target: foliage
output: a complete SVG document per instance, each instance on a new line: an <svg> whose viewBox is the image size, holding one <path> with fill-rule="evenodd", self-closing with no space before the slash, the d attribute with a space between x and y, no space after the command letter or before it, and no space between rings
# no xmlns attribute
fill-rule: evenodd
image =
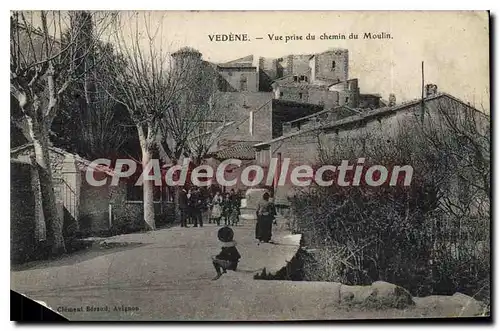
<svg viewBox="0 0 500 331"><path fill-rule="evenodd" d="M414 169L412 184L408 187L383 185L379 187L354 186L342 187L319 187L299 193L292 199L295 231L303 233L307 247L317 248L306 269L306 278L313 280L337 281L347 284L368 284L379 279L405 287L414 295L451 294L458 291L482 298L489 298L489 237L490 205L489 182L490 162L489 119L482 114L475 113L470 116L458 116L462 110L454 103L442 103L435 111L436 116L423 126L409 120L390 140L386 135L362 134L356 137L339 138L327 144L319 142L322 151L320 164L339 164L342 159L353 160L361 155L367 159L366 164L411 164Z"/></svg>

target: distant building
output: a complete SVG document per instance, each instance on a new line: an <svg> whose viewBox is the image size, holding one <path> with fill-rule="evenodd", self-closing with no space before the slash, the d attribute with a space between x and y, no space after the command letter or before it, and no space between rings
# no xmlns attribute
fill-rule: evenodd
<svg viewBox="0 0 500 331"><path fill-rule="evenodd" d="M321 53L310 55L290 55L277 61L261 60L262 70L269 78L274 77L270 84L276 99L290 100L322 105L327 109L345 105L352 108L365 109L374 109L380 107L380 96L372 94L361 94L358 85L358 79L349 79L349 62L348 49L333 49Z"/></svg>
<svg viewBox="0 0 500 331"><path fill-rule="evenodd" d="M293 132L302 131L353 116L357 116L363 112L386 106L378 94L360 94L358 79L349 77L349 53L347 49L333 48L317 54L291 54L278 58L266 58L250 55L224 63L212 63L201 60L201 54L195 50L186 48L174 53L177 62L183 62L182 58L197 59L201 61L200 71L204 76L204 86L210 86L218 91L212 97L213 106L221 118L208 119L198 135L203 135L223 127L220 134L213 143L207 156L213 162L218 163L227 158L239 158L243 161L264 163L270 158L257 153L257 161L251 161L250 145L260 144L258 150L262 150L263 142L282 139Z"/></svg>

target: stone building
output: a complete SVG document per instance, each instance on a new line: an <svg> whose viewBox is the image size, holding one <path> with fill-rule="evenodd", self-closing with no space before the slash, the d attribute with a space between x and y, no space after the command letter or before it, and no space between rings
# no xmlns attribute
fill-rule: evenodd
<svg viewBox="0 0 500 331"><path fill-rule="evenodd" d="M322 111L323 107L319 105L274 99L272 97L272 93L266 92L256 93L227 92L219 94L216 100L217 106L224 110L229 119L224 122L218 122L218 125L224 125L224 128L214 141L204 162L215 168L223 161L229 159L237 159L242 160L242 168L238 169L233 169L230 174L226 174L228 179L236 178L241 173L243 166L255 163L255 152L252 145L278 137L283 136L283 124L287 122L297 120ZM247 187L238 183L234 188L243 191ZM203 134L207 136L207 139L211 139L211 131Z"/></svg>
<svg viewBox="0 0 500 331"><path fill-rule="evenodd" d="M289 56L285 58L287 63L286 70L279 70L280 61L276 61L277 69L271 69L270 63L274 64L276 62L262 61L264 67L263 72L268 73L268 77L277 77L270 83L276 99L290 100L322 105L327 109L345 105L352 108L365 109L374 109L381 106L380 97L370 94L361 94L358 85L358 79L349 77L349 55L347 49L332 49L318 54ZM284 72L280 77L279 72Z"/></svg>
<svg viewBox="0 0 500 331"><path fill-rule="evenodd" d="M143 222L142 187L133 185L136 181L121 179L116 186L110 184L114 172L111 168L104 166L93 166L89 160L55 147L49 147L49 154L51 165L56 204L60 216L64 221L65 237L72 236L82 236L100 234L105 234L109 232L123 232L140 229L144 226ZM35 238L40 241L45 240L46 231L44 217L41 205L41 192L32 189L38 185L30 182L30 188L25 186L29 183L24 181L22 190L32 191L33 197L28 199L34 203L24 207L31 210L33 216L31 220L35 225ZM32 165L31 156L33 152L33 144L27 144L11 150L11 163L18 163L25 164L23 172L29 172L31 180L37 179L37 171ZM159 225L169 217L165 216L172 212L172 204L163 188L157 186L155 194L155 210ZM89 183L86 177L88 170L91 170L95 179L100 180L107 179L106 185L100 186L94 186Z"/></svg>
<svg viewBox="0 0 500 331"><path fill-rule="evenodd" d="M225 92L233 92L237 91L244 92L259 92L259 72L257 67L254 63L254 57L251 55L246 57L225 63L216 65L218 72L223 82L220 86L219 90Z"/></svg>
<svg viewBox="0 0 500 331"><path fill-rule="evenodd" d="M347 49L331 49L317 54L292 54L277 58L266 58L250 55L224 63L211 63L204 61L200 71L206 71L205 77L214 77L217 92L212 96L212 105L221 116L217 118L207 118L202 130L194 135L193 140L205 135L208 141L212 140L207 161L216 166L226 158L240 158L247 163L251 162L251 146L275 139L299 129L316 126L320 123L335 121L345 117L355 115L366 109L381 107L380 97L375 95L361 94L357 78L349 79L349 54ZM199 52L188 49L188 51L179 51L175 56L202 59ZM220 132L215 138L213 132Z"/></svg>
<svg viewBox="0 0 500 331"><path fill-rule="evenodd" d="M327 84L333 82L343 82L348 80L349 76L349 58L347 49L333 49L317 54L311 55L309 61L309 66L311 71L310 76L311 83L316 84Z"/></svg>
<svg viewBox="0 0 500 331"><path fill-rule="evenodd" d="M422 100L420 99L389 107L384 107L373 110L358 112L352 115L336 120L311 124L311 118L323 116L329 112L324 111L308 117L285 123L285 134L281 136L255 145L256 157L256 162L268 168L270 157L277 158L280 164L286 158L290 158L290 167L307 164L312 166L319 164L320 146L332 146L341 145L347 141L358 142L360 157L363 157L363 148L367 148L368 144L376 139L361 139L368 136L374 138L380 137L388 141L395 137L402 128L412 127L421 116ZM446 93L439 93L434 89L427 94L424 100L425 108L425 123L442 122L436 110L445 107L457 108L457 112L472 111L484 117L484 115L463 102ZM287 196L293 193L295 188L289 182L284 186L275 188L276 199L278 203L287 204Z"/></svg>
<svg viewBox="0 0 500 331"><path fill-rule="evenodd" d="M184 63L198 60L202 63L199 70L205 78L203 85L215 84L217 92L213 97L214 105L217 109L216 113L223 114L224 118L208 119L206 125L209 131L231 122L218 144L227 147L224 141L250 141L271 139L270 132L265 129L270 119L269 114L287 114L273 117L272 124L274 132L280 131L283 124L277 122L279 116L283 122L291 121L310 114L306 114L298 110L294 105L302 104L300 108L321 109L336 109L340 106L356 109L373 109L381 106L380 97L360 94L357 79L349 79L349 55L347 49L332 49L316 54L293 54L278 58L266 58L250 55L224 63L210 63L201 59L201 53L190 48L184 48L173 54L176 63ZM272 105L266 104L271 99L280 100ZM290 106L288 111L283 109L285 104ZM269 106L275 110L269 112ZM226 138L233 135L232 139Z"/></svg>

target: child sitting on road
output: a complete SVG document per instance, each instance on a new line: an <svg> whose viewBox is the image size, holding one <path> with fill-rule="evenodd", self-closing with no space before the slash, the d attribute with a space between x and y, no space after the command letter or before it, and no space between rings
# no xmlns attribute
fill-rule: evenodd
<svg viewBox="0 0 500 331"><path fill-rule="evenodd" d="M236 243L233 239L234 237L234 233L232 229L226 226L218 230L218 236L219 240L223 243L221 251L218 255L212 257L212 261L217 274L212 280L216 280L220 278L222 274L227 272L227 270L231 270L236 271L239 260L241 256L236 248Z"/></svg>

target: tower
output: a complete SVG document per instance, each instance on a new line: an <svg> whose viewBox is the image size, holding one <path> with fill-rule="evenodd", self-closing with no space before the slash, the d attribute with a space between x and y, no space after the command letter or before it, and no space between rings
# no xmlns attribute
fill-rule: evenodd
<svg viewBox="0 0 500 331"><path fill-rule="evenodd" d="M313 55L310 61L311 71L314 72L314 80L337 82L342 82L348 80L349 57L347 49L332 49L325 52Z"/></svg>
<svg viewBox="0 0 500 331"><path fill-rule="evenodd" d="M197 50L193 48L189 47L183 47L171 55L173 60L173 67L177 69L177 70L182 69L187 69L191 72L191 69L201 68L202 61L201 58L202 54Z"/></svg>

